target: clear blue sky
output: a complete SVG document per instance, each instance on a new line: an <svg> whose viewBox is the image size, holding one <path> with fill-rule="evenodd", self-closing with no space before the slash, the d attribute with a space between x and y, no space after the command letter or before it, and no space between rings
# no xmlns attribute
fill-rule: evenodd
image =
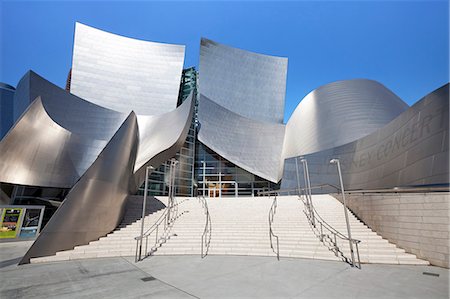
<svg viewBox="0 0 450 299"><path fill-rule="evenodd" d="M322 1L258 2L254 1L212 2L129 2L109 1L95 2L9 1L1 0L1 14L0 81L15 86L25 72L31 69L63 88L71 62L74 25L76 21L118 34L140 39L187 45L185 67L198 65L200 36L206 37L222 43L252 51L289 58L285 121L289 117L301 99L313 89L332 81L355 78L369 78L382 83L411 105L428 93L449 81L449 1Z"/></svg>

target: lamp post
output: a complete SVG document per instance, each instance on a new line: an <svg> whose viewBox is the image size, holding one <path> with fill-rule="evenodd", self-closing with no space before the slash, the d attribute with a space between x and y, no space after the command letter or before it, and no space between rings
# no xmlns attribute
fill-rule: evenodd
<svg viewBox="0 0 450 299"><path fill-rule="evenodd" d="M205 185L206 179L205 181L206 169L206 165L205 161L202 160L201 162L203 166L203 181L202 179L203 185L203 198L205 195Z"/></svg>
<svg viewBox="0 0 450 299"><path fill-rule="evenodd" d="M302 157L300 161L303 163L304 172L306 195L307 193L307 202L309 210L312 223L312 224L315 228L315 221L314 210L312 202L311 188L310 181L308 164L306 159ZM309 197L309 201L308 203L308 199Z"/></svg>
<svg viewBox="0 0 450 299"><path fill-rule="evenodd" d="M171 209L172 209L174 205L175 189L175 176L176 166L179 162L174 158L173 157L170 161L169 181L168 204L168 208L167 212L166 223L167 225L171 223Z"/></svg>
<svg viewBox="0 0 450 299"><path fill-rule="evenodd" d="M144 229L144 223L146 207L147 197L148 187L148 183L149 169L154 169L154 167L152 166L147 166L146 169L145 175L144 196L142 210L141 229L140 239L139 256L139 260L140 260L142 252L142 248Z"/></svg>
<svg viewBox="0 0 450 299"><path fill-rule="evenodd" d="M333 159L329 161L332 164L336 164L337 166L340 182L342 196L344 208L345 217L346 221L348 235L349 241L350 250L352 261L352 266L354 266L354 259L353 244L351 234L351 230L350 228L348 214L346 202L344 188L340 163L339 159Z"/></svg>

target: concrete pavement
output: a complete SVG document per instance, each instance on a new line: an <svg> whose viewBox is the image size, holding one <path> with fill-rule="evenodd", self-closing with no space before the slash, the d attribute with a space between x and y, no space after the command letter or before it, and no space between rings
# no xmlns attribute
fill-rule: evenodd
<svg viewBox="0 0 450 299"><path fill-rule="evenodd" d="M29 246L31 242L15 242L13 243L0 243L0 267L1 275L0 294L1 298L154 298L319 298L449 298L449 273L447 269L429 266L371 265L363 264L362 270L354 269L342 262L284 258L279 261L275 258L248 256L208 256L202 260L199 256L155 256L135 264L133 257L125 258L101 258L17 266L17 262ZM440 276L424 275L423 272L433 273Z"/></svg>

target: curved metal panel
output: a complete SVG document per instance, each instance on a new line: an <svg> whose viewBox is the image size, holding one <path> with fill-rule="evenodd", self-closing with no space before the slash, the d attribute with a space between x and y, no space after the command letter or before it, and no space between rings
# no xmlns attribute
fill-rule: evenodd
<svg viewBox="0 0 450 299"><path fill-rule="evenodd" d="M393 93L381 84L375 81L362 79L333 82L320 87L310 93L302 100L293 113L286 126L286 134L283 155L286 158L313 153L348 143L367 135L384 126L407 109L408 105Z"/></svg>
<svg viewBox="0 0 450 299"><path fill-rule="evenodd" d="M194 109L193 93L191 92L187 99L175 110L166 114L157 116L137 116L140 140L136 162L134 167L135 175L135 185L136 189L142 185L145 175L145 166L150 165L157 166L170 158L174 157L177 152L181 149L185 141L192 121Z"/></svg>
<svg viewBox="0 0 450 299"><path fill-rule="evenodd" d="M200 127L198 134L198 139L208 147L229 161L246 170L263 178L276 183L281 177L281 157L285 126L280 124L256 121L239 115L221 106L201 94L199 101L198 116Z"/></svg>
<svg viewBox="0 0 450 299"><path fill-rule="evenodd" d="M122 217L125 204L131 185L138 144L138 133L136 115L132 112L96 160L70 191L66 198L35 241L20 263L28 263L31 258L55 254L57 251L70 249L77 245L86 244L110 232L119 224Z"/></svg>
<svg viewBox="0 0 450 299"><path fill-rule="evenodd" d="M223 107L240 115L254 120L270 122L283 123L286 86L287 67L288 59L254 53L230 47L202 38L201 40L199 70L201 75L199 85L200 93Z"/></svg>
<svg viewBox="0 0 450 299"><path fill-rule="evenodd" d="M356 141L338 147L304 156L308 161L310 176L313 185L326 184L338 185L338 179L336 167L328 162L333 158L339 158L342 166L345 188L350 190L363 189L391 188L393 187L444 184L449 184L449 83L423 98L384 127L371 134ZM296 188L295 158L285 159L285 167L281 188ZM321 190L327 192L336 190Z"/></svg>
<svg viewBox="0 0 450 299"><path fill-rule="evenodd" d="M135 111L139 115L155 115L168 112L176 108L184 59L185 46L150 42L124 37L96 29L76 22L72 64L71 83L70 90L74 94L101 106L127 114L131 111Z"/></svg>
<svg viewBox="0 0 450 299"><path fill-rule="evenodd" d="M126 115L90 103L70 94L34 73L30 72L23 77L18 86L15 99L22 102L29 101L33 97L38 98L24 113L14 126L0 143L0 181L17 184L50 187L70 188L91 165L125 119Z"/></svg>

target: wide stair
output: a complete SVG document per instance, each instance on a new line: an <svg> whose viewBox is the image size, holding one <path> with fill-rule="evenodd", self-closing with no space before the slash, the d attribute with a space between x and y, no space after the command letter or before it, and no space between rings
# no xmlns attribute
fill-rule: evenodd
<svg viewBox="0 0 450 299"><path fill-rule="evenodd" d="M213 255L277 256L270 246L268 214L274 198L263 197L247 198L236 198L207 199L212 222L211 241L207 253ZM304 258L341 261L342 257L338 256L315 236L304 212L303 202L295 196L279 196L277 200L277 207L272 226L273 233L278 236L280 257ZM123 223L113 232L87 245L78 246L71 250L59 252L54 256L32 259L31 262L42 262L86 258L121 256L134 256L136 249L135 237L140 234L140 209L143 197L133 197L129 203ZM168 239L164 242L156 242L155 235L150 236L147 246L149 252L152 247L151 255L176 255L191 254L200 256L202 235L204 231L206 218L201 201L195 198L177 198L178 206L178 216L173 226L167 233ZM419 259L383 239L357 219L353 214L349 213L352 237L361 241L359 250L361 263L411 264L425 265L429 263ZM347 236L343 205L330 195L313 195L312 200L317 211L328 224ZM150 207L145 218L146 230L163 214L162 206L167 203L167 198L149 199ZM337 242L344 256L350 257L348 241ZM276 241L274 237L273 244L276 249Z"/></svg>

